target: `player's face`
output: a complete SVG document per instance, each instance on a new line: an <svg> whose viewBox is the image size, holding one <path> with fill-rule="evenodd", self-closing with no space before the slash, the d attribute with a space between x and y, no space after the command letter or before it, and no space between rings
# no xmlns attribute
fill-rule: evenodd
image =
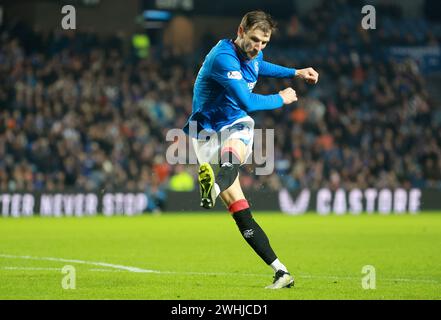
<svg viewBox="0 0 441 320"><path fill-rule="evenodd" d="M248 58L252 59L256 57L260 51L264 49L270 40L271 32L266 33L259 29L252 29L245 32L239 29L239 36L242 41L241 49L247 54Z"/></svg>

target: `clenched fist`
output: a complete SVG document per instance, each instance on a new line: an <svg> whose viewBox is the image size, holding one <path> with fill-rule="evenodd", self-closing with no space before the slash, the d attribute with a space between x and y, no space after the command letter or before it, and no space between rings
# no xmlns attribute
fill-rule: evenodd
<svg viewBox="0 0 441 320"><path fill-rule="evenodd" d="M306 82L312 84L316 84L318 81L319 74L313 68L309 67L309 68L302 69L298 69L296 73L296 76L300 78L305 79Z"/></svg>
<svg viewBox="0 0 441 320"><path fill-rule="evenodd" d="M289 104L294 102L297 101L297 98L295 90L290 87L287 88L279 92L283 100L284 104Z"/></svg>

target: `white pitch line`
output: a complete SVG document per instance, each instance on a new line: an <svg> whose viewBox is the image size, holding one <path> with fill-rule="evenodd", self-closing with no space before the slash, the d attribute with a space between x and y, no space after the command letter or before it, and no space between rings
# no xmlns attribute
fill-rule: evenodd
<svg viewBox="0 0 441 320"><path fill-rule="evenodd" d="M62 270L62 268L54 268L46 267L48 268L42 267L27 267L7 266L2 266L1 268L0 266L0 270L12 270L31 271L57 271L61 272ZM98 269L88 269L88 271L97 272L123 272L120 270Z"/></svg>
<svg viewBox="0 0 441 320"><path fill-rule="evenodd" d="M49 257L44 257L22 256L10 255L4 254L0 254L0 258L17 259L37 260L44 261L52 261L69 263L84 264L105 267L132 272L145 273L159 273L160 271L144 269L129 266L117 265L108 263L100 262L95 262L89 261L59 258Z"/></svg>
<svg viewBox="0 0 441 320"><path fill-rule="evenodd" d="M213 272L188 272L184 271L180 272L176 271L164 271L144 269L128 266L118 265L102 262L95 262L82 260L47 257L20 256L4 254L0 254L0 258L36 260L47 261L51 261L73 263L92 265L112 268L118 270L94 269L89 269L89 271L112 272L125 271L137 273L173 274L182 275L197 275L208 276L212 275L217 276L252 276L267 277L268 275L261 274L239 273ZM323 275L325 276L303 274L298 274L298 278L324 279L335 280L359 280L359 277ZM379 278L378 281L407 282L433 283L437 284L441 282L433 279L419 279L397 278ZM57 268L47 268L47 270L61 270ZM34 268L35 270L39 269L43 270L46 268Z"/></svg>
<svg viewBox="0 0 441 320"><path fill-rule="evenodd" d="M181 272L177 271L160 271L161 274L175 274L180 275L178 274L187 275L192 275L213 276L243 276L264 277L268 277L268 274L262 274L242 273L237 273L217 272L197 272L185 271Z"/></svg>
<svg viewBox="0 0 441 320"><path fill-rule="evenodd" d="M341 276L335 276L329 275L319 276L304 274L299 274L298 276L302 278L309 278L316 279L320 278L334 280L360 280L360 278L359 277ZM436 280L430 279L419 279L397 278L378 278L379 282L380 281L403 282L414 282L435 283L441 283L441 282Z"/></svg>
<svg viewBox="0 0 441 320"><path fill-rule="evenodd" d="M88 271L97 272L123 272L123 270L113 270L105 269L91 268L93 269L88 269Z"/></svg>
<svg viewBox="0 0 441 320"><path fill-rule="evenodd" d="M53 268L35 267L24 267L6 266L2 266L4 267L0 267L0 269L5 270L22 270L39 271L61 271L61 268Z"/></svg>

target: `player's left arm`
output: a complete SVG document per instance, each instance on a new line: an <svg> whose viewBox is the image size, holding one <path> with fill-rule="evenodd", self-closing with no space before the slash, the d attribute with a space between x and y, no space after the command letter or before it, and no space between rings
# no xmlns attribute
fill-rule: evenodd
<svg viewBox="0 0 441 320"><path fill-rule="evenodd" d="M278 65L262 60L261 59L259 66L259 76L281 78L289 78L298 77L305 80L307 82L315 85L318 81L319 73L311 67L306 68L302 69L289 68Z"/></svg>

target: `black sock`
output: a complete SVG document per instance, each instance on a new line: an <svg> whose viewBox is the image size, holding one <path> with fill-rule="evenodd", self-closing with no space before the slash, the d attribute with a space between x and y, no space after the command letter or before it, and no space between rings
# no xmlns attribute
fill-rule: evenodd
<svg viewBox="0 0 441 320"><path fill-rule="evenodd" d="M216 178L216 182L219 187L221 192L229 188L233 184L239 173L240 161L232 151L228 151L221 154L220 169Z"/></svg>
<svg viewBox="0 0 441 320"><path fill-rule="evenodd" d="M259 256L269 265L278 258L277 257L270 245L269 240L265 233L253 218L251 212L249 208L233 213L233 217L243 237Z"/></svg>

